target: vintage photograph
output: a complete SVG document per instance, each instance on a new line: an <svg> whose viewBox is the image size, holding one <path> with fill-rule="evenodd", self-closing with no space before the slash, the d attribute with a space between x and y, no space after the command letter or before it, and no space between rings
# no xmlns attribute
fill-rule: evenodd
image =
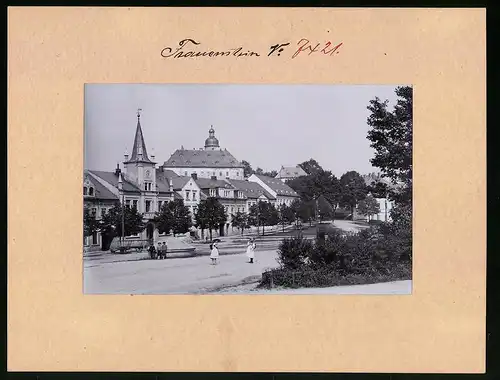
<svg viewBox="0 0 500 380"><path fill-rule="evenodd" d="M83 255L83 293L88 294L379 294L412 294L412 163L413 91L411 85L160 84L86 84L84 90Z"/></svg>

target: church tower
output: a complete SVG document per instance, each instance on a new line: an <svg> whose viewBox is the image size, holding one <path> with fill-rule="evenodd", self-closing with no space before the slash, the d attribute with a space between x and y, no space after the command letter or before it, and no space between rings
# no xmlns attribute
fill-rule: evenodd
<svg viewBox="0 0 500 380"><path fill-rule="evenodd" d="M212 125L209 131L209 136L205 141L205 150L214 150L217 148L219 148L219 142L217 138L215 136L215 131L213 128L213 126Z"/></svg>
<svg viewBox="0 0 500 380"><path fill-rule="evenodd" d="M138 108L137 115L137 123L135 136L131 156L125 155L124 168L126 177L133 182L136 183L143 192L156 192L156 174L155 165L156 163L151 160L148 155L142 131L140 120L142 110ZM150 157L154 160L154 156Z"/></svg>

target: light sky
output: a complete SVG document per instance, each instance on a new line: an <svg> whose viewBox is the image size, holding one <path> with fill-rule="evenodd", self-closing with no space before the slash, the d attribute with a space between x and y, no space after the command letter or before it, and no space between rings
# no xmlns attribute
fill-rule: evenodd
<svg viewBox="0 0 500 380"><path fill-rule="evenodd" d="M316 159L323 168L332 171L337 177L352 169L364 174L376 171L369 162L374 153L366 137L369 129L367 122L369 101L377 96L383 100L388 99L391 110L396 101L395 86L391 85L248 85L222 84L86 84L85 89L85 160L84 165L86 169L113 171L118 163L122 166L125 152L131 153L137 120L136 113L138 108L142 108L141 124L149 156L154 151L156 162L162 165L174 151L183 145L185 149L202 148L212 124L221 147L225 148L239 160L249 161L254 169L260 167L266 171L279 170L281 166L294 166L311 158Z"/></svg>

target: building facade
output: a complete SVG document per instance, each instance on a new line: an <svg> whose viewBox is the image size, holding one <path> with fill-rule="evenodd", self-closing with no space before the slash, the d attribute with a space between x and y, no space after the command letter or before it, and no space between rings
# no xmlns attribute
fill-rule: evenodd
<svg viewBox="0 0 500 380"><path fill-rule="evenodd" d="M227 179L244 179L244 174L243 165L226 149L221 149L218 140L215 136L215 131L212 126L209 131L209 137L205 140L205 144L204 148L188 150L182 146L172 154L168 160L164 162L163 167L174 172L180 176L190 176L194 174L199 178L210 178L215 177L220 180Z"/></svg>
<svg viewBox="0 0 500 380"><path fill-rule="evenodd" d="M287 167L281 166L281 168L277 175L274 178L279 179L283 182L302 176L306 176L308 174L298 165L294 167Z"/></svg>

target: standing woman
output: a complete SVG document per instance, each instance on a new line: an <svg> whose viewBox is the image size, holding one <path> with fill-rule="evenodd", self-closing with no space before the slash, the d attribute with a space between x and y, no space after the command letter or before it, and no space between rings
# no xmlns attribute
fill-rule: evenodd
<svg viewBox="0 0 500 380"><path fill-rule="evenodd" d="M249 239L247 245L247 247L246 254L249 259L249 263L254 263L255 253L256 243L255 245L254 239Z"/></svg>
<svg viewBox="0 0 500 380"><path fill-rule="evenodd" d="M217 260L219 256L219 251L217 246L217 242L213 242L212 245L210 257L212 261L212 265L216 265L217 264Z"/></svg>

